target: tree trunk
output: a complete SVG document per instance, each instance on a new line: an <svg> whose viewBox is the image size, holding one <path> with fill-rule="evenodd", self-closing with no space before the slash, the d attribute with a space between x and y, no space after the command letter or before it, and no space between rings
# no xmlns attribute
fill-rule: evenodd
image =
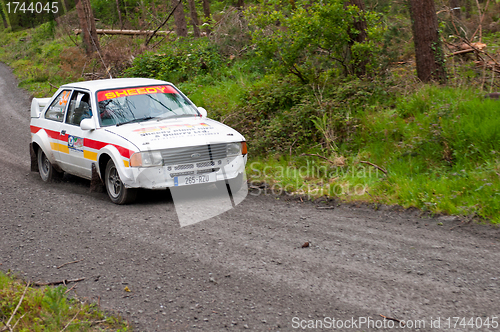
<svg viewBox="0 0 500 332"><path fill-rule="evenodd" d="M155 0L152 0L151 3L152 10L155 17L157 16L157 10L155 2Z"/></svg>
<svg viewBox="0 0 500 332"><path fill-rule="evenodd" d="M434 2L434 0L409 0L410 11L415 48L416 59L417 75L422 82L429 82L433 80L438 81L443 84L446 82L446 74L444 64L444 56L438 32L438 25Z"/></svg>
<svg viewBox="0 0 500 332"><path fill-rule="evenodd" d="M98 36L96 32L95 20L91 6L90 1L91 0L83 0L85 4L85 8L84 6L88 20L90 29L90 34L92 38L93 44L95 50L100 51L100 46Z"/></svg>
<svg viewBox="0 0 500 332"><path fill-rule="evenodd" d="M8 14L6 7L5 2L4 0L0 0L0 3L2 7L2 11L3 15L2 15L4 22L5 29L6 28L11 28L11 24L9 19Z"/></svg>
<svg viewBox="0 0 500 332"><path fill-rule="evenodd" d="M202 1L204 16L206 20L210 20L211 15L210 8L210 1L208 0L202 0Z"/></svg>
<svg viewBox="0 0 500 332"><path fill-rule="evenodd" d="M83 36L84 46L87 54L89 55L95 50L99 51L100 50L98 37L97 36L94 17L91 9L89 0L78 0L76 4L77 11L80 23L81 28L83 32Z"/></svg>
<svg viewBox="0 0 500 332"><path fill-rule="evenodd" d="M236 8L241 9L243 9L244 5L244 0L237 0L236 7Z"/></svg>
<svg viewBox="0 0 500 332"><path fill-rule="evenodd" d="M8 27L7 22L4 17L3 12L3 10L1 14L4 27L6 30Z"/></svg>
<svg viewBox="0 0 500 332"><path fill-rule="evenodd" d="M466 19L470 19L472 15L472 7L471 0L464 0L465 2Z"/></svg>
<svg viewBox="0 0 500 332"><path fill-rule="evenodd" d="M120 7L119 0L116 0L117 10L119 21L119 25L121 30L123 27L121 12Z"/></svg>
<svg viewBox="0 0 500 332"><path fill-rule="evenodd" d="M142 27L146 28L146 9L144 4L144 0L140 0L141 19L142 21L140 25Z"/></svg>
<svg viewBox="0 0 500 332"><path fill-rule="evenodd" d="M188 0L188 4L190 12L191 23L193 27L194 38L195 37L199 37L201 36L199 26L199 22L195 4L194 0Z"/></svg>
<svg viewBox="0 0 500 332"><path fill-rule="evenodd" d="M90 35L86 17L82 2L84 0L78 0L76 4L76 7L81 29L83 33L82 38L86 52L89 56L92 52L92 48L93 49L92 43L90 39Z"/></svg>
<svg viewBox="0 0 500 332"><path fill-rule="evenodd" d="M362 43L366 42L367 36L366 29L367 31L367 25L366 21L363 16L364 9L364 4L362 0L349 0L349 4L358 7L360 12L359 16L355 18L354 23L354 27L356 31L357 29L358 34L351 36L353 42ZM362 76L366 74L366 66L368 62L368 59L359 59L359 62L355 64L355 68L352 68L357 77Z"/></svg>
<svg viewBox="0 0 500 332"><path fill-rule="evenodd" d="M61 0L62 10L63 8L63 14L66 14L67 12L67 8L66 4L64 0Z"/></svg>
<svg viewBox="0 0 500 332"><path fill-rule="evenodd" d="M202 0L203 9L205 20L205 22L210 23L211 19L210 4L209 0ZM207 34L210 34L211 30L207 27L204 29Z"/></svg>
<svg viewBox="0 0 500 332"><path fill-rule="evenodd" d="M175 30L177 35L181 37L186 37L187 35L187 26L183 7L182 0L172 0L171 2L173 7L177 6L177 7L174 12Z"/></svg>
<svg viewBox="0 0 500 332"><path fill-rule="evenodd" d="M459 19L461 19L461 13L460 0L450 0L450 7L452 15Z"/></svg>

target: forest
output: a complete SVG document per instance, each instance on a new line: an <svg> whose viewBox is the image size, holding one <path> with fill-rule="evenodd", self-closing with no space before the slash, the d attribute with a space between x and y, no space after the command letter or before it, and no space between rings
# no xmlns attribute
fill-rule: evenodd
<svg viewBox="0 0 500 332"><path fill-rule="evenodd" d="M498 113L500 74L500 2L487 0L325 0L321 1L299 0L66 0L33 2L0 0L2 23L0 30L0 60L12 67L22 86L37 97L50 96L60 84L76 81L118 77L151 77L173 82L197 105L207 108L210 117L234 127L246 136L249 149L247 175L250 187L275 196L286 195L310 200L335 199L344 202L393 205L405 208L418 208L424 213L461 215L466 220L485 220L500 223L500 119Z"/></svg>

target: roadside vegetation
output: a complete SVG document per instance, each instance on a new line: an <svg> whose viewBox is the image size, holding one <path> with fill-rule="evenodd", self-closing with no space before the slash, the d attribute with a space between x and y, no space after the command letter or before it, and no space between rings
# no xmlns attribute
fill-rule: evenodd
<svg viewBox="0 0 500 332"><path fill-rule="evenodd" d="M211 33L204 37L156 37L148 44L145 36L100 36L101 52L87 58L80 39L71 32L79 24L74 11L32 29L6 30L0 33L0 59L11 66L20 80L20 86L32 91L35 96L50 96L58 85L71 81L110 77L151 77L173 82L198 105L207 108L210 117L232 126L244 134L248 141L250 159L247 168L248 183L262 193L295 195L305 199L332 197L340 201L397 204L405 208L415 207L431 213L456 214L468 219L478 217L496 223L500 223L500 118L497 113L500 101L485 98L486 94L498 91L499 77L500 14L498 4L478 1L459 17L451 13L452 1L436 0L440 33L445 54L446 84L422 83L416 76L410 16L406 5L388 1L365 1L365 12L353 6L344 6L344 2L273 1L245 1L244 9L238 10L231 1L211 1L211 17L201 28ZM154 29L172 9L165 2L151 1L154 11L141 11L141 1L126 0L121 25L129 29ZM91 1L98 28L116 28L119 19L103 1ZM486 44L473 52L453 55L468 40ZM359 39L359 30L352 28L361 21L366 23L365 39ZM175 25L171 19L162 29L173 30Z"/></svg>
<svg viewBox="0 0 500 332"><path fill-rule="evenodd" d="M41 331L115 331L120 332L131 331L127 323L121 319L103 312L95 305L80 301L74 298L70 299L66 296L67 288L63 286L38 288L27 285L21 280L0 271L0 331L36 332Z"/></svg>

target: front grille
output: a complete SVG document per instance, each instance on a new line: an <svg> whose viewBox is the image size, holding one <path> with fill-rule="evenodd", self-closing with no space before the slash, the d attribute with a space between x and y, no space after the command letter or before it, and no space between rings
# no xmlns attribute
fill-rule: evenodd
<svg viewBox="0 0 500 332"><path fill-rule="evenodd" d="M172 173L170 175L171 178L182 176L189 175L193 175L194 173L194 171L190 171L186 172L182 172Z"/></svg>
<svg viewBox="0 0 500 332"><path fill-rule="evenodd" d="M207 162L201 162L196 164L196 167L199 168L211 167L215 166L215 162L213 161L209 161Z"/></svg>
<svg viewBox="0 0 500 332"><path fill-rule="evenodd" d="M183 165L178 165L174 167L175 172L176 171L181 170L193 169L194 168L194 164L185 164Z"/></svg>
<svg viewBox="0 0 500 332"><path fill-rule="evenodd" d="M190 147L173 148L169 149L161 150L161 153L164 165L181 165L186 164L197 163L226 158L227 156L226 143L221 143L217 144L212 144Z"/></svg>

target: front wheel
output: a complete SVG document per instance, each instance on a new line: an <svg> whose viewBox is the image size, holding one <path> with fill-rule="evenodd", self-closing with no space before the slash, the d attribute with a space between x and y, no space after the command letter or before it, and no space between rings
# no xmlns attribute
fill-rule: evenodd
<svg viewBox="0 0 500 332"><path fill-rule="evenodd" d="M126 188L121 180L117 169L113 161L110 159L107 164L105 171L105 183L108 195L113 203L121 205L130 203L134 201L137 193L136 189L130 188Z"/></svg>

